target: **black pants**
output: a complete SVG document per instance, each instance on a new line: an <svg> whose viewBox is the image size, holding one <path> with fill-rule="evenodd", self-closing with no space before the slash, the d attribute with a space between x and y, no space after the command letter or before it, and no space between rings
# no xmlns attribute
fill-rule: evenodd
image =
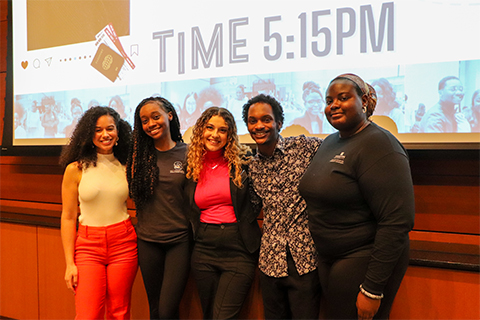
<svg viewBox="0 0 480 320"><path fill-rule="evenodd" d="M206 224L202 223L198 230L192 257L192 268L196 282L203 311L204 319L237 319L253 281L258 255L249 253L242 240L236 223L228 224Z"/></svg>
<svg viewBox="0 0 480 320"><path fill-rule="evenodd" d="M178 310L189 275L190 265L190 242L183 242L172 244L162 244L138 239L138 251L139 263L148 299L150 312L150 319L179 319Z"/></svg>
<svg viewBox="0 0 480 320"><path fill-rule="evenodd" d="M371 259L370 254L357 257L346 257L342 259L329 259L325 257L320 257L319 268L319 275L325 299L325 317L328 319L358 319L357 312L356 302L359 291L359 286L364 280L368 265ZM408 242L385 287L384 292L384 297L381 301L380 307L373 319L388 319L393 302L409 263L409 245Z"/></svg>
<svg viewBox="0 0 480 320"><path fill-rule="evenodd" d="M260 271L260 279L264 308L264 313L265 319L318 319L319 314L321 290L317 270L311 272L300 276L297 271L292 257L290 251L287 249L288 276L280 278L269 277Z"/></svg>

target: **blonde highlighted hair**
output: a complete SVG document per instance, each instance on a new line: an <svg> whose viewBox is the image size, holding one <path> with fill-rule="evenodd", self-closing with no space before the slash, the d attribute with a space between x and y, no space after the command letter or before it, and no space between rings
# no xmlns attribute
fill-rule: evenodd
<svg viewBox="0 0 480 320"><path fill-rule="evenodd" d="M226 109L221 107L210 107L202 113L202 114L196 121L191 138L191 142L187 156L187 168L186 177L197 182L199 181L204 164L204 157L206 153L203 137L204 132L209 121L214 116L218 116L222 117L228 127L227 136L227 142L224 148L224 157L228 162L229 173L234 183L238 188L242 187L241 176L243 164L247 164L250 158L247 154L250 150L249 146L242 145L239 143L234 116Z"/></svg>

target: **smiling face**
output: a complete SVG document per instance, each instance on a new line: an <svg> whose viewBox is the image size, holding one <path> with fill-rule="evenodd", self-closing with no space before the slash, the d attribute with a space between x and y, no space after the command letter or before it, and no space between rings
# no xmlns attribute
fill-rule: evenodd
<svg viewBox="0 0 480 320"><path fill-rule="evenodd" d="M367 103L367 99L366 94L360 97L358 94L354 83L348 80L339 79L331 83L327 90L326 99L325 115L330 124L339 131L342 137L347 137L352 135L367 121L367 117L362 109Z"/></svg>
<svg viewBox="0 0 480 320"><path fill-rule="evenodd" d="M443 89L439 90L440 97L440 101L449 104L458 104L462 101L464 96L462 83L459 80L455 79L450 79L445 82L445 85Z"/></svg>
<svg viewBox="0 0 480 320"><path fill-rule="evenodd" d="M269 156L273 151L276 145L279 135L280 129L282 124L280 122L276 122L272 108L269 104L263 102L259 102L250 106L248 113L247 124L248 130L251 136L256 143L261 153Z"/></svg>
<svg viewBox="0 0 480 320"><path fill-rule="evenodd" d="M228 139L228 126L224 119L220 116L214 114L208 121L205 126L203 134L203 143L206 150L212 152L217 151L222 149L226 146Z"/></svg>
<svg viewBox="0 0 480 320"><path fill-rule="evenodd" d="M95 134L94 132L93 142L96 147L97 153L104 154L109 154L113 152L113 148L118 139L118 132L113 117L109 115L104 115L98 118L95 128Z"/></svg>
<svg viewBox="0 0 480 320"><path fill-rule="evenodd" d="M305 99L305 104L306 110L309 114L313 115L320 116L321 113L323 108L323 100L319 93L315 92L312 92L306 96Z"/></svg>
<svg viewBox="0 0 480 320"><path fill-rule="evenodd" d="M235 96L238 101L239 101L243 100L245 96L244 91L242 88L238 87L236 89Z"/></svg>
<svg viewBox="0 0 480 320"><path fill-rule="evenodd" d="M166 139L171 139L170 128L170 121L173 117L172 113L167 113L158 103L154 102L149 102L142 106L139 113L143 129L146 134L156 141Z"/></svg>

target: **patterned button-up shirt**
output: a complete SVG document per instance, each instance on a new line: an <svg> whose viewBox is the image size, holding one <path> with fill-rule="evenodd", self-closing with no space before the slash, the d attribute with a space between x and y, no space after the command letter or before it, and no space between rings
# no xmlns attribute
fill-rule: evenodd
<svg viewBox="0 0 480 320"><path fill-rule="evenodd" d="M293 258L298 273L302 275L315 270L317 266L317 255L314 243L308 227L308 219L305 200L299 194L298 187L300 180L317 150L322 140L317 138L302 136L284 138L280 136L272 156L268 157L257 153L250 164L250 174L254 190L261 200L263 207L263 233L260 251L259 268L267 276L279 278L288 276L287 255L287 244Z"/></svg>

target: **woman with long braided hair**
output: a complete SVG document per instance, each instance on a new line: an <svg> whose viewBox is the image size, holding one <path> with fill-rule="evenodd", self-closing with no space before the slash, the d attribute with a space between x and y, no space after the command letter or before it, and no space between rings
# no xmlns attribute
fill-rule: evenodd
<svg viewBox="0 0 480 320"><path fill-rule="evenodd" d="M184 189L186 181L183 163L186 157L187 147L181 136L178 116L172 104L162 97L149 97L140 102L135 111L132 145L127 162L127 177L131 195L136 205L138 221L136 225L138 240L138 249L139 263L148 299L151 319L179 319L178 309L188 279L190 260L190 230L184 198Z"/></svg>

